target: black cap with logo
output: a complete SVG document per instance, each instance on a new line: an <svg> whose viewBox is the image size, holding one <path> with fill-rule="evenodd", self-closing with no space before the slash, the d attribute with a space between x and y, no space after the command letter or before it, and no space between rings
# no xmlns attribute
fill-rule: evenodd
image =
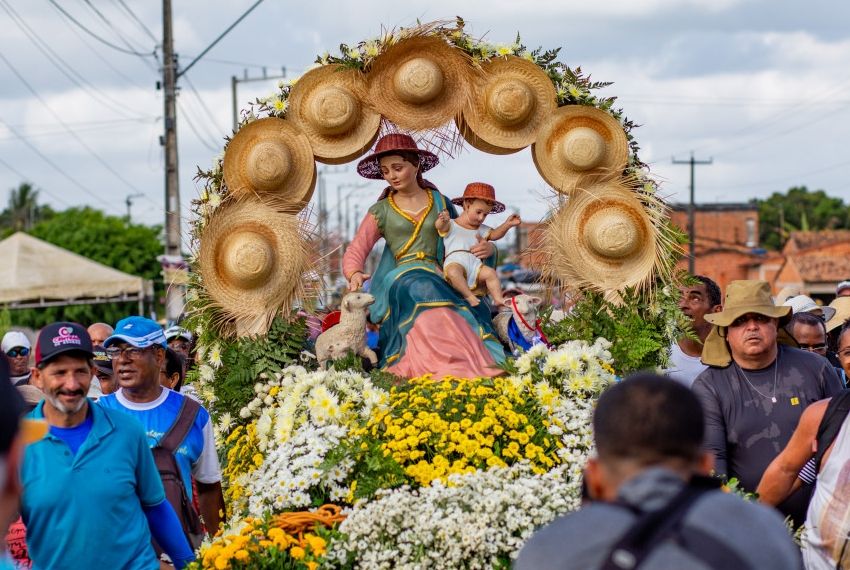
<svg viewBox="0 0 850 570"><path fill-rule="evenodd" d="M94 358L92 342L87 330L80 324L68 322L58 322L45 326L39 333L35 349L35 366L46 362L59 355L71 352L81 352L88 358Z"/></svg>

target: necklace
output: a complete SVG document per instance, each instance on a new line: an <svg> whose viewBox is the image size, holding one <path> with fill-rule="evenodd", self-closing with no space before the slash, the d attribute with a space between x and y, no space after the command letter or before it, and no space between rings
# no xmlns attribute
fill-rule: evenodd
<svg viewBox="0 0 850 570"><path fill-rule="evenodd" d="M774 378L772 395L768 396L757 389L745 374L742 367L736 362L736 366L749 386L760 395L765 398L770 398L772 403L777 403L776 393L780 353L778 350L777 355L774 365L775 366L774 373Z"/></svg>

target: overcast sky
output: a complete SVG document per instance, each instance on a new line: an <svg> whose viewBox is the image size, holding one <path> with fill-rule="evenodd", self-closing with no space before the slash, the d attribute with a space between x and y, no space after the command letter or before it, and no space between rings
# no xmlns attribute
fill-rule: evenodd
<svg viewBox="0 0 850 570"><path fill-rule="evenodd" d="M510 43L519 30L526 46L562 47L561 60L614 85L606 90L641 127L636 132L643 154L671 201L687 200L688 167L671 164L671 157L713 159L713 165L697 167L697 202L742 201L803 184L846 199L850 193L848 143L850 108L850 2L742 0L526 0L382 2L376 0L291 2L265 0L181 80L178 113L180 188L184 217L198 188L193 179L197 165L210 166L232 126L231 76L279 74L283 66L291 78L310 65L319 53L336 50L339 43L371 38L386 28L463 15L471 32L495 43ZM23 180L36 184L43 201L58 209L83 203L124 215L126 196L137 193L132 212L135 221L163 223L162 95L154 87L161 74L154 58L124 53L98 42L72 23L49 0L0 0L2 104L0 108L0 201ZM497 158L471 150L439 166L430 177L449 196L458 195L469 180L492 181L502 200L532 221L545 213L547 188L533 166L529 150ZM55 0L64 9L97 36L127 50L151 54L162 35L161 3L151 0ZM184 66L251 5L255 0L174 0L175 47ZM239 84L239 104L274 91L276 80ZM350 164L346 171L327 175L329 198L335 200L337 185L362 183ZM362 213L381 188L374 181L351 196Z"/></svg>

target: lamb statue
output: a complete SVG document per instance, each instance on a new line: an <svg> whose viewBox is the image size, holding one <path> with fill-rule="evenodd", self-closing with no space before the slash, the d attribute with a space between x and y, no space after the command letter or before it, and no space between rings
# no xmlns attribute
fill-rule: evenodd
<svg viewBox="0 0 850 570"><path fill-rule="evenodd" d="M547 339L540 329L537 314L541 298L525 294L521 294L510 299L509 303L511 308L510 312L504 311L497 314L493 319L493 325L500 339L515 355L520 349L524 351L539 343L549 344Z"/></svg>
<svg viewBox="0 0 850 570"><path fill-rule="evenodd" d="M321 368L325 369L328 361L343 357L351 350L359 356L368 358L374 367L377 363L377 356L366 344L366 320L369 306L375 302L375 298L371 294L360 292L354 292L346 295L343 299L341 305L340 322L319 335L315 342L316 356Z"/></svg>

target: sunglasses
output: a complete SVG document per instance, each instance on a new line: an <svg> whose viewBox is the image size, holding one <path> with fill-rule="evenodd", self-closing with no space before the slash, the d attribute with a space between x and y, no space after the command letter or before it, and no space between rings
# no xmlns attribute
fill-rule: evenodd
<svg viewBox="0 0 850 570"><path fill-rule="evenodd" d="M812 352L816 352L825 350L828 346L824 343L819 343L817 344L799 344L799 348L805 350Z"/></svg>
<svg viewBox="0 0 850 570"><path fill-rule="evenodd" d="M28 356L30 352L30 349L25 347L15 347L6 352L7 356L14 358L20 356Z"/></svg>

